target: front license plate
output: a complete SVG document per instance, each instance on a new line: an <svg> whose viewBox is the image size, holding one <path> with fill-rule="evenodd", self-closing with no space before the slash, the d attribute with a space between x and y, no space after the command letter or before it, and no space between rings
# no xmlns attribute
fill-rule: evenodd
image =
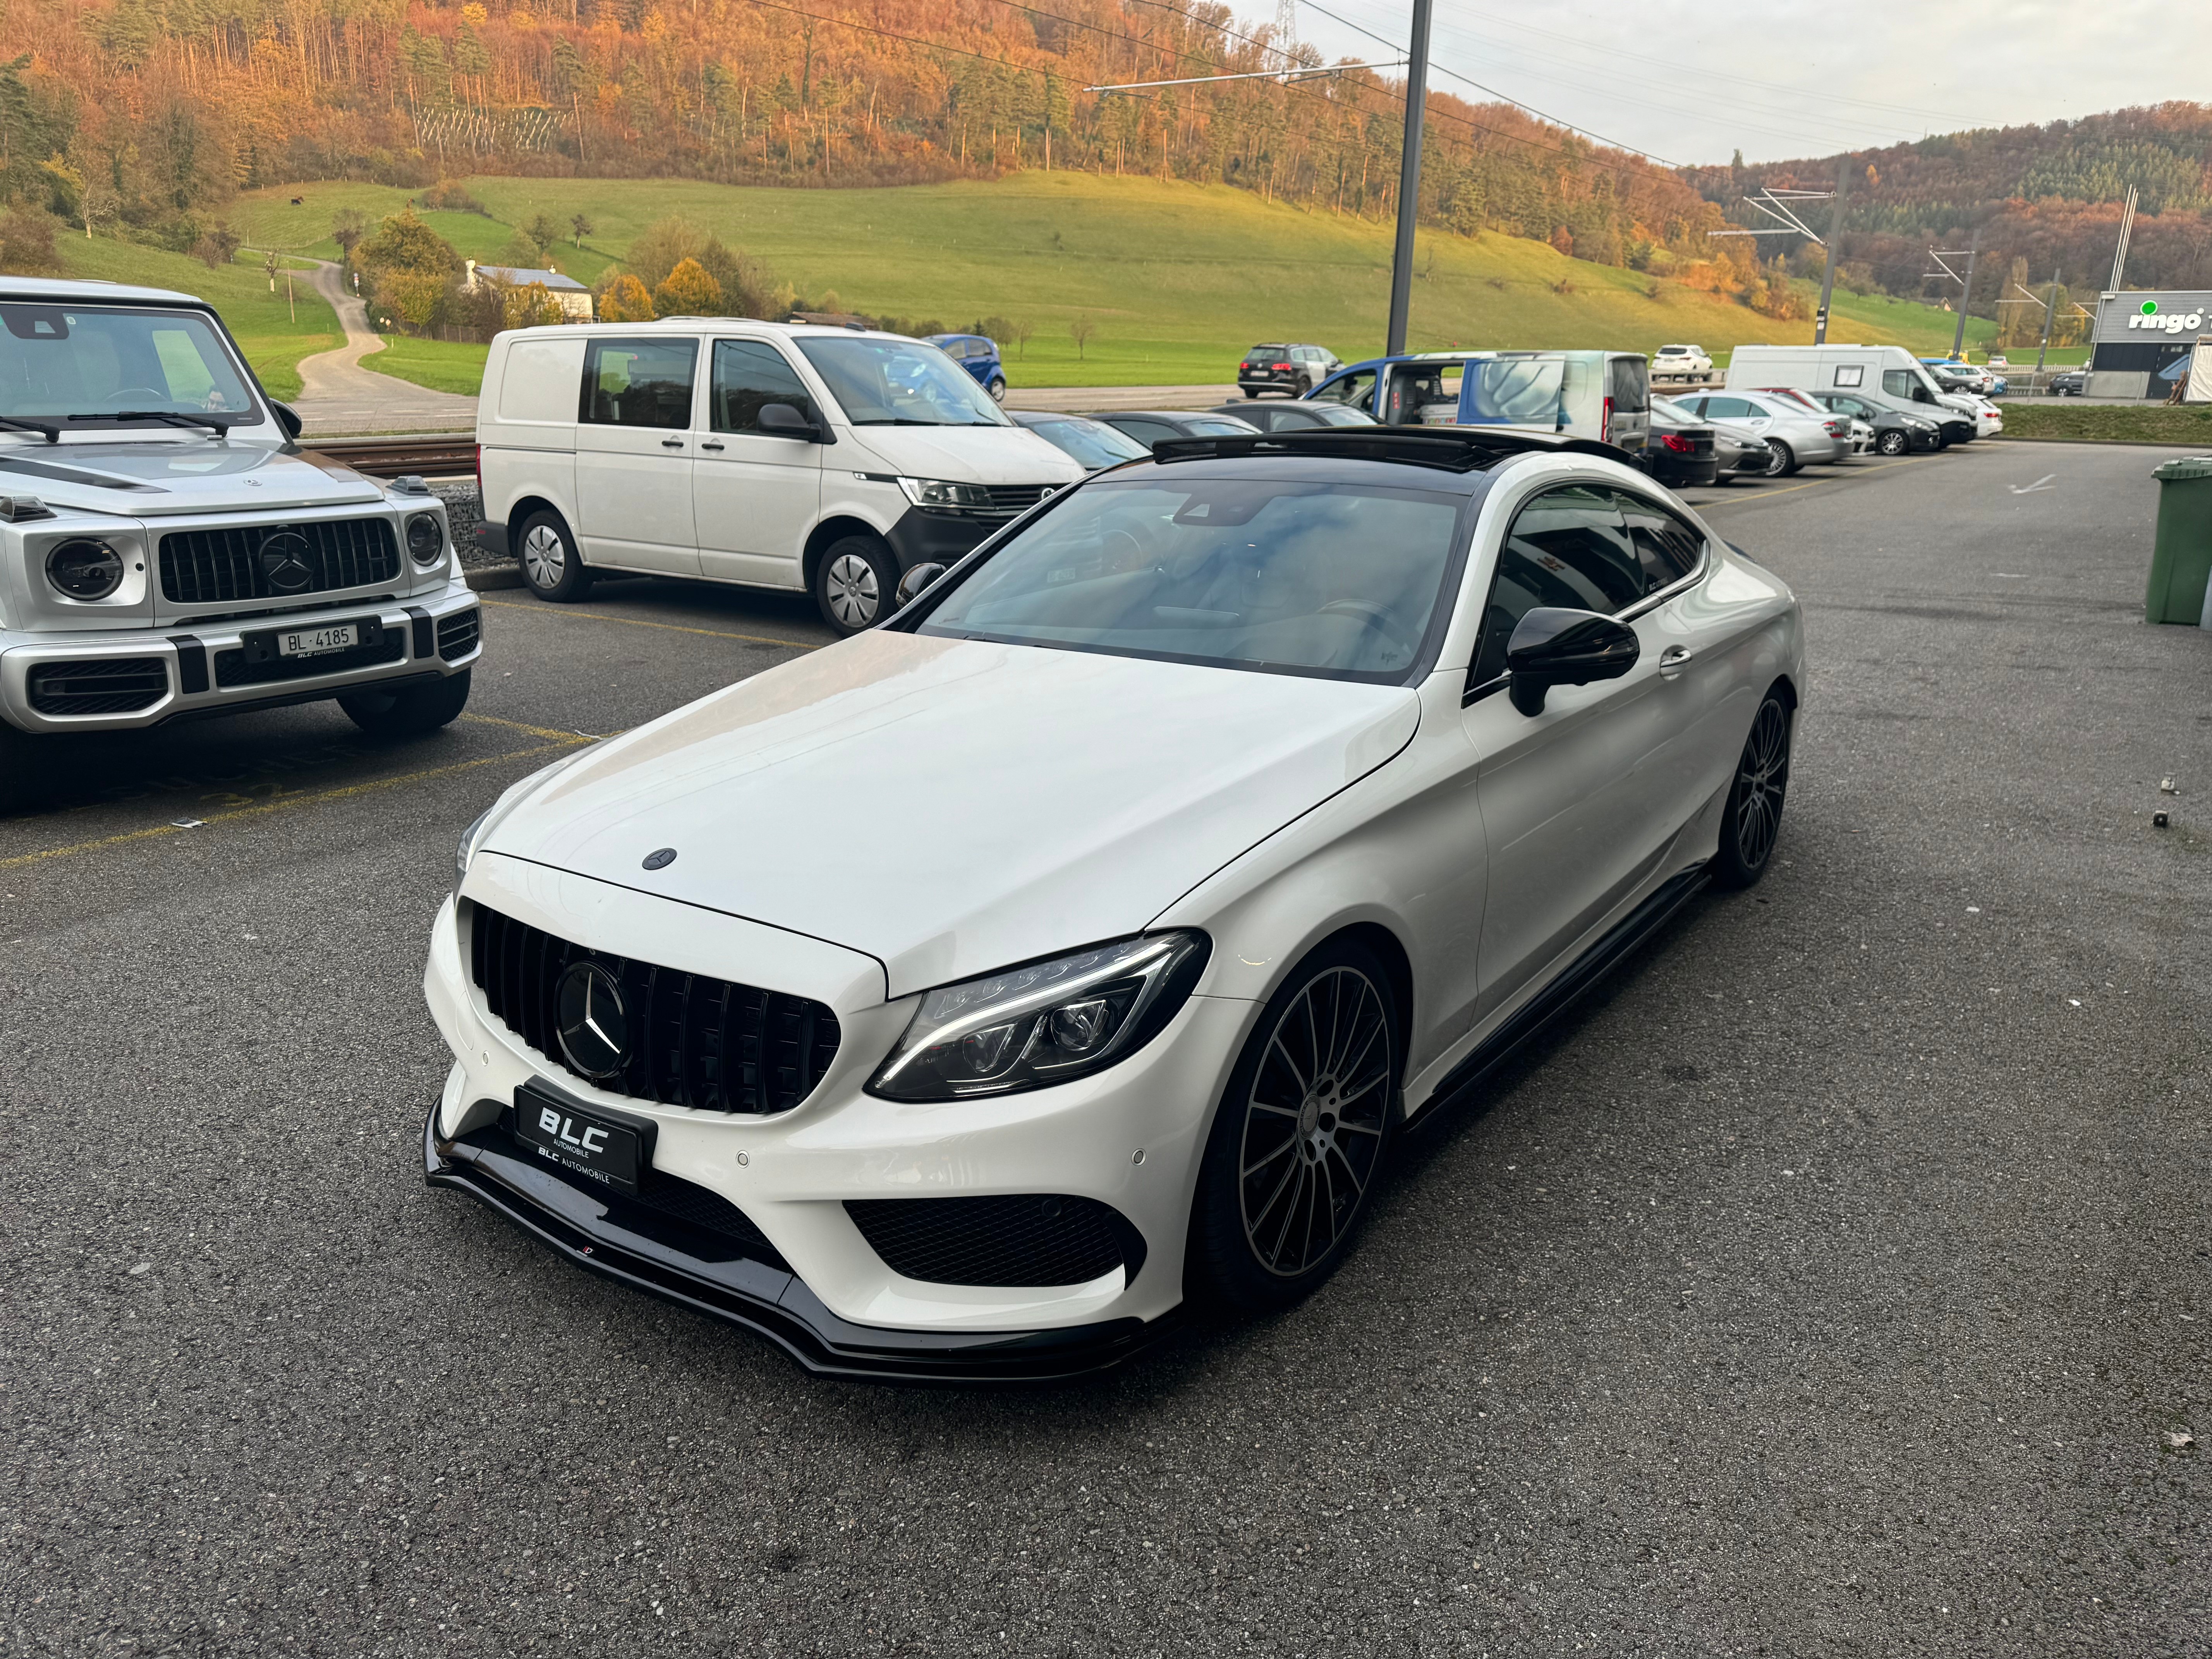
<svg viewBox="0 0 2212 1659"><path fill-rule="evenodd" d="M644 1162L640 1134L632 1128L566 1105L550 1103L543 1097L519 1091L514 1113L515 1134L539 1156L588 1176L616 1189L635 1194Z"/></svg>
<svg viewBox="0 0 2212 1659"><path fill-rule="evenodd" d="M312 629L279 631L276 637L277 654L287 658L311 657L348 650L361 643L360 629L356 623L343 623Z"/></svg>

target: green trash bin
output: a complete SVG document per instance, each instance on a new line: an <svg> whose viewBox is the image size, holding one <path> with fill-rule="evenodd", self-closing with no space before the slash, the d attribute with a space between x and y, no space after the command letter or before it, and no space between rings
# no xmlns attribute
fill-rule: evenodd
<svg viewBox="0 0 2212 1659"><path fill-rule="evenodd" d="M2212 456L2178 459L2159 465L2153 473L2161 485L2146 604L2148 623L2199 625L2208 617L2208 578L2212 578Z"/></svg>

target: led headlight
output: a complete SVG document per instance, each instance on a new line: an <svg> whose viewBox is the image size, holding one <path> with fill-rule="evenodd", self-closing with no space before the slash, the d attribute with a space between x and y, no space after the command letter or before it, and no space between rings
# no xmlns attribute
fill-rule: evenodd
<svg viewBox="0 0 2212 1659"><path fill-rule="evenodd" d="M444 552L445 540L442 525L435 514L422 513L409 516L405 527L406 539L410 554L417 563L427 565L434 562Z"/></svg>
<svg viewBox="0 0 2212 1659"><path fill-rule="evenodd" d="M45 563L49 583L58 592L76 600L100 600L113 593L122 582L125 568L121 556L107 541L80 537L59 543L48 552Z"/></svg>
<svg viewBox="0 0 2212 1659"><path fill-rule="evenodd" d="M1164 1027L1188 999L1206 960L1209 942L1200 933L1180 932L1133 938L932 991L925 995L907 1030L867 1085L869 1092L899 1100L938 1100L1004 1093L1046 1086L1097 1071L1133 1053Z"/></svg>
<svg viewBox="0 0 2212 1659"><path fill-rule="evenodd" d="M993 504L988 488L981 485L900 477L896 482L913 504L922 507L961 509L989 508Z"/></svg>

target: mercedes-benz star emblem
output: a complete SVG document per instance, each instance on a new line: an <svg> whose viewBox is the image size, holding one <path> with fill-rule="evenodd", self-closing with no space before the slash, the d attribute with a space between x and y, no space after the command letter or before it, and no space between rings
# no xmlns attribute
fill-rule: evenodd
<svg viewBox="0 0 2212 1659"><path fill-rule="evenodd" d="M649 871L656 871L665 867L675 860L678 855L675 848L662 848L647 854L641 861L643 869Z"/></svg>
<svg viewBox="0 0 2212 1659"><path fill-rule="evenodd" d="M595 961L573 963L562 972L556 987L557 1039L566 1060L580 1074L597 1082L617 1075L629 1059L630 1036L629 1020L620 984L611 971Z"/></svg>
<svg viewBox="0 0 2212 1659"><path fill-rule="evenodd" d="M295 531L278 531L263 538L258 553L262 576L270 589L282 593L295 593L305 590L313 579L314 571L310 562L311 550L305 538Z"/></svg>

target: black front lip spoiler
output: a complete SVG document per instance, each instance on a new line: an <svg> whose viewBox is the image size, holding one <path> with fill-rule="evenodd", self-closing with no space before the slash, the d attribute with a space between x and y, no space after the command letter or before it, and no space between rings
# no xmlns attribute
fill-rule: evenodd
<svg viewBox="0 0 2212 1659"><path fill-rule="evenodd" d="M705 1262L603 1221L605 1211L588 1196L496 1152L438 1137L438 1109L434 1105L424 1128L425 1177L429 1185L456 1188L483 1203L580 1267L630 1287L764 1336L815 1376L936 1384L1029 1384L1060 1382L1109 1369L1141 1353L1176 1326L1175 1315L1148 1322L1128 1318L1081 1327L1020 1333L948 1333L885 1329L856 1325L837 1317L798 1276L753 1260Z"/></svg>

